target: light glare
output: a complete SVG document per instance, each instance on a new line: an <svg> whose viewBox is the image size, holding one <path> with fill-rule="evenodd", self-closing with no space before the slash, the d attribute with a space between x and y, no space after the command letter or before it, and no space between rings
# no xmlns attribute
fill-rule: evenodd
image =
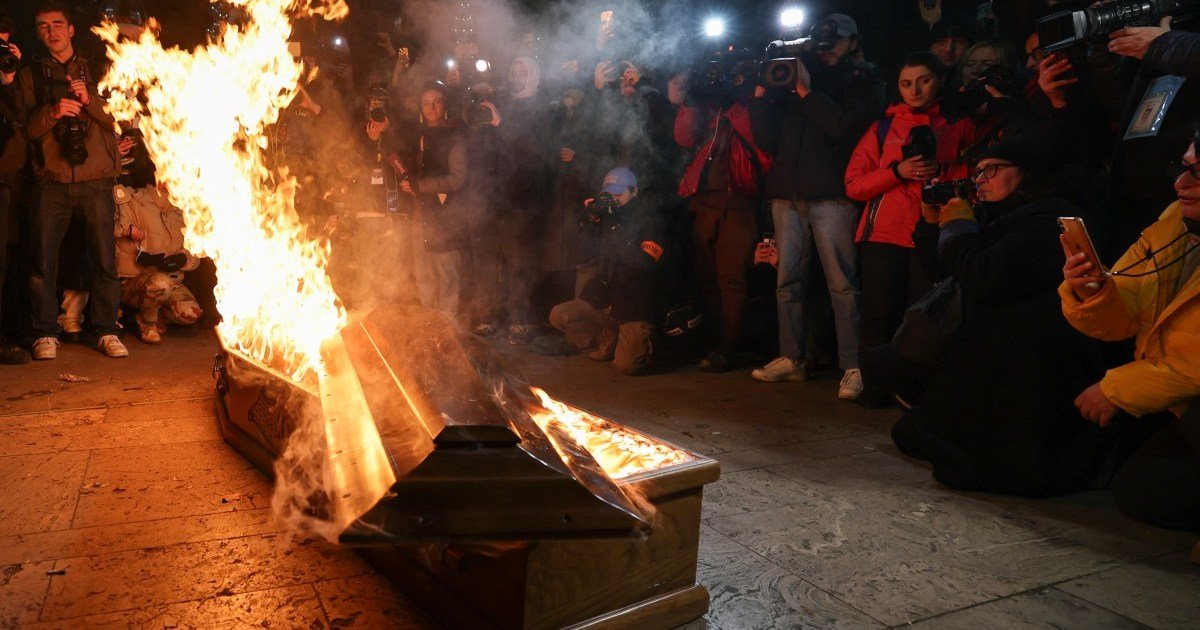
<svg viewBox="0 0 1200 630"><path fill-rule="evenodd" d="M800 26L804 20L804 12L802 9L793 7L785 9L780 13L780 21L782 26L786 28L794 28Z"/></svg>

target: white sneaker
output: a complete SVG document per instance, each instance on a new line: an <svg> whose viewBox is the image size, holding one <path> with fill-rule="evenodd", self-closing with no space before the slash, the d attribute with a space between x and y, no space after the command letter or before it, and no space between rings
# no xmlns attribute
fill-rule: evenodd
<svg viewBox="0 0 1200 630"><path fill-rule="evenodd" d="M116 335L110 335L101 336L98 341L97 346L107 357L114 358L122 358L130 356L128 350Z"/></svg>
<svg viewBox="0 0 1200 630"><path fill-rule="evenodd" d="M32 357L36 360L51 360L56 358L57 354L57 349L60 344L59 340L54 337L39 337L32 346Z"/></svg>
<svg viewBox="0 0 1200 630"><path fill-rule="evenodd" d="M863 390L863 386L860 369L850 369L845 371L844 376L840 383L838 395L840 399L847 400L856 400Z"/></svg>
<svg viewBox="0 0 1200 630"><path fill-rule="evenodd" d="M751 375L754 379L766 382L797 381L804 381L808 379L807 367L804 361L795 361L786 357L779 357L761 368L753 370Z"/></svg>

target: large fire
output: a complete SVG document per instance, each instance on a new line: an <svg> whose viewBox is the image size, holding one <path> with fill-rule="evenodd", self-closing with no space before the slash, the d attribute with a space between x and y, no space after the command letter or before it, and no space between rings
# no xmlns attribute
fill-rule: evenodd
<svg viewBox="0 0 1200 630"><path fill-rule="evenodd" d="M286 448L325 449L324 491L337 503L332 525L339 531L381 499L396 480L358 379L338 333L348 321L328 275L329 243L309 235L295 209L296 179L270 168L267 161L268 131L296 94L303 67L288 52L293 17L315 15L338 20L349 12L344 0L230 0L249 16L243 25L229 26L217 40L190 51L162 47L153 24L135 40L122 41L115 23L96 29L107 45L111 68L99 86L110 93L109 110L120 123L136 122L171 201L184 211L186 245L191 252L212 258L218 270L217 307L223 318L218 330L227 348L279 373L320 398L322 428L316 426L311 442ZM553 422L590 453L614 480L689 460L688 455L558 402L535 389L543 407L532 414L543 430ZM286 471L278 471L277 496L288 481ZM297 488L293 494L302 501L312 488Z"/></svg>

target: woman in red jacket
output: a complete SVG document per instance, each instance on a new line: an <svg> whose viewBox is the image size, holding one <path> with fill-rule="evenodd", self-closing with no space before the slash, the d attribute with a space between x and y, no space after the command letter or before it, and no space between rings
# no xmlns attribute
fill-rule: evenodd
<svg viewBox="0 0 1200 630"><path fill-rule="evenodd" d="M930 290L933 281L916 255L912 235L920 217L922 187L931 179L949 180L967 177L967 168L960 160L960 150L969 143L974 128L968 119L951 123L941 115L936 96L943 79L941 63L931 53L921 52L909 56L899 74L898 86L902 101L887 110L885 119L874 123L859 142L853 153L845 175L846 191L849 198L868 203L859 223L855 240L860 244L862 297L860 329L860 344L863 349L889 343L907 307ZM924 148L928 152L929 142L920 140L931 136L935 141L934 155L911 154Z"/></svg>

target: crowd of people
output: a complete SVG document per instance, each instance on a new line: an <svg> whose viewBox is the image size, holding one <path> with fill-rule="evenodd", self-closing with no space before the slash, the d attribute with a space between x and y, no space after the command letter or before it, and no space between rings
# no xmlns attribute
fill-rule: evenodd
<svg viewBox="0 0 1200 630"><path fill-rule="evenodd" d="M1042 496L1110 486L1129 515L1163 526L1200 529L1200 174L1196 153L1200 63L1200 35L1168 25L1129 26L1062 48L1040 41L1035 23L1016 25L956 12L922 0L907 56L874 60L853 16L837 12L814 20L796 57L764 73L756 55L731 49L697 63L639 59L634 46L605 30L567 58L547 58L533 32L506 50L485 50L468 38L417 53L385 28L356 37L315 33L293 51L311 72L271 135L272 160L297 178L299 214L332 244L331 273L339 294L353 310L416 302L473 334L553 356L582 352L631 376L696 363L703 372L725 372L762 359L749 376L763 382L803 381L824 369L838 369L837 397L902 410L892 436L903 453L932 463L936 479L953 488ZM95 86L100 65L74 52L70 11L52 0L37 9L37 31L45 52L2 77L8 139L4 154L3 217L26 259L6 275L26 289L22 322L6 312L5 327L29 343L4 345L3 362L54 359L59 342L83 332L110 358L129 354L119 337L118 312L125 312L142 343L159 343L168 327L220 317L189 273L205 266L183 248L181 215L156 186L134 130L118 137ZM1070 217L1091 231L1086 248L1059 227ZM373 49L370 64L353 63L353 47ZM1081 9L1090 3L1043 2L1043 9ZM9 42L13 26L0 21L0 37Z"/></svg>

